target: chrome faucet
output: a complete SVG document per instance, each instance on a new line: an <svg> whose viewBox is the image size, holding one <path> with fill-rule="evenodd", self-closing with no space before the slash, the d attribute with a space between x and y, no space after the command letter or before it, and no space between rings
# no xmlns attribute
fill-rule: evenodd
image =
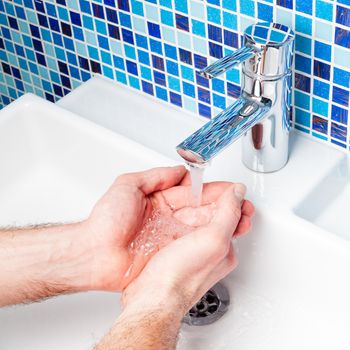
<svg viewBox="0 0 350 350"><path fill-rule="evenodd" d="M293 54L294 33L291 29L281 24L264 22L249 26L244 33L244 46L233 53L226 56L200 71L201 75L209 79L217 77L242 62L242 83L241 94L238 100L190 136L177 146L177 151L189 164L200 165L207 163L228 145L242 137L242 161L249 169L264 173L276 171L284 167L288 160L289 152L289 133L290 125L289 121L291 82L291 69Z"/></svg>

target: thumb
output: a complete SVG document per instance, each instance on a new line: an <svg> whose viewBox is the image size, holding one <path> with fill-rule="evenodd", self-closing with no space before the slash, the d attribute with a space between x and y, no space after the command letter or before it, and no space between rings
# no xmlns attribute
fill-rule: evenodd
<svg viewBox="0 0 350 350"><path fill-rule="evenodd" d="M224 232L231 237L232 233L236 228L238 224L241 217L241 207L246 191L246 186L242 184L237 183L229 187L222 195L219 199L216 204L216 208L215 213L211 221L208 226L214 225L218 229Z"/></svg>

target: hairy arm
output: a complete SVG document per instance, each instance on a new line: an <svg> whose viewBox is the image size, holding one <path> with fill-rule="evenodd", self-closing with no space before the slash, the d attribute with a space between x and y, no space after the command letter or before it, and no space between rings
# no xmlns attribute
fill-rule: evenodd
<svg viewBox="0 0 350 350"><path fill-rule="evenodd" d="M89 254L87 250L82 248L84 246L83 237L85 230L84 223L74 223L76 224L34 226L26 228L14 229L0 229L0 306L3 306L34 301L63 293L68 293L87 289L89 282Z"/></svg>

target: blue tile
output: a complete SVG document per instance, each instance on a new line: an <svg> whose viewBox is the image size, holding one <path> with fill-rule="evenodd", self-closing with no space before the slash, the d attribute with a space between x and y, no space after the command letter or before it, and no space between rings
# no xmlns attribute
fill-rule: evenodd
<svg viewBox="0 0 350 350"><path fill-rule="evenodd" d="M214 94L213 95L213 102L214 106L219 107L217 108L225 109L226 107L226 101L225 97L220 95Z"/></svg>
<svg viewBox="0 0 350 350"><path fill-rule="evenodd" d="M171 91L170 92L170 102L175 105L179 107L182 107L182 100L181 95L178 94Z"/></svg>
<svg viewBox="0 0 350 350"><path fill-rule="evenodd" d="M310 18L300 15L296 15L295 18L295 26L296 31L300 32L305 34L312 35L312 21Z"/></svg>
<svg viewBox="0 0 350 350"><path fill-rule="evenodd" d="M150 22L147 22L148 30L149 35L157 38L161 38L160 28L158 24Z"/></svg>
<svg viewBox="0 0 350 350"><path fill-rule="evenodd" d="M336 22L339 24L345 25L350 27L350 8L348 8L341 6L337 5L339 6L336 6Z"/></svg>
<svg viewBox="0 0 350 350"><path fill-rule="evenodd" d="M255 12L254 3L252 0L240 0L240 12L245 15L253 17L255 16Z"/></svg>
<svg viewBox="0 0 350 350"><path fill-rule="evenodd" d="M188 12L187 0L174 0L175 4L175 8L176 10L184 13L187 14Z"/></svg>
<svg viewBox="0 0 350 350"><path fill-rule="evenodd" d="M320 61L314 60L314 69L313 71L315 76L328 80L330 79L330 65L322 62Z"/></svg>
<svg viewBox="0 0 350 350"><path fill-rule="evenodd" d="M201 103L198 103L198 110L200 115L208 118L211 118L211 108L208 106Z"/></svg>
<svg viewBox="0 0 350 350"><path fill-rule="evenodd" d="M219 27L209 24L208 25L208 35L209 39L219 42L222 42L222 29Z"/></svg>
<svg viewBox="0 0 350 350"><path fill-rule="evenodd" d="M334 67L333 70L333 82L346 88L349 88L350 86L350 72L336 67Z"/></svg>
<svg viewBox="0 0 350 350"><path fill-rule="evenodd" d="M187 31L188 33L189 29L189 22L188 17L184 16L180 14L176 13L175 15L176 23L176 27L181 30Z"/></svg>
<svg viewBox="0 0 350 350"><path fill-rule="evenodd" d="M295 110L295 122L306 127L310 127L310 113L307 112L297 108Z"/></svg>
<svg viewBox="0 0 350 350"><path fill-rule="evenodd" d="M332 49L330 45L317 41L315 41L315 57L325 60L329 62L331 61L331 51Z"/></svg>
<svg viewBox="0 0 350 350"><path fill-rule="evenodd" d="M332 120L336 121L343 124L347 125L348 121L348 110L337 106L336 105L332 105L331 112L331 116Z"/></svg>
<svg viewBox="0 0 350 350"><path fill-rule="evenodd" d="M191 65L192 63L192 55L190 51L180 48L179 49L179 53L180 61Z"/></svg>
<svg viewBox="0 0 350 350"><path fill-rule="evenodd" d="M296 0L296 11L304 13L311 15L312 15L313 9L313 1L305 0Z"/></svg>
<svg viewBox="0 0 350 350"><path fill-rule="evenodd" d="M224 81L223 81L219 79L216 78L212 79L212 86L213 90L214 90L220 93L224 94L225 92L225 86Z"/></svg>
<svg viewBox="0 0 350 350"><path fill-rule="evenodd" d="M235 98L239 98L240 94L241 88L240 86L227 82L227 94L231 97Z"/></svg>
<svg viewBox="0 0 350 350"><path fill-rule="evenodd" d="M340 141L346 142L347 134L347 129L346 127L332 122L331 125L331 136L336 139Z"/></svg>
<svg viewBox="0 0 350 350"><path fill-rule="evenodd" d="M323 134L327 134L328 130L328 122L327 120L317 116L313 116L313 122L312 129L319 132Z"/></svg>
<svg viewBox="0 0 350 350"><path fill-rule="evenodd" d="M139 34L136 34L136 40L137 46L145 49L148 49L148 42L147 37L144 36Z"/></svg>
<svg viewBox="0 0 350 350"><path fill-rule="evenodd" d="M229 10L236 12L237 8L236 4L236 0L222 0L222 7Z"/></svg>
<svg viewBox="0 0 350 350"><path fill-rule="evenodd" d="M158 84L162 86L166 86L166 81L165 74L158 71L153 71L154 80L156 84Z"/></svg>
<svg viewBox="0 0 350 350"><path fill-rule="evenodd" d="M313 94L323 98L325 99L329 99L329 92L330 88L329 84L316 79L314 79L313 90Z"/></svg>
<svg viewBox="0 0 350 350"><path fill-rule="evenodd" d="M335 43L346 48L350 48L350 31L348 30L337 27L335 29Z"/></svg>
<svg viewBox="0 0 350 350"><path fill-rule="evenodd" d="M295 49L300 52L310 55L311 55L311 42L312 42L310 38L297 34L295 37Z"/></svg>
<svg viewBox="0 0 350 350"><path fill-rule="evenodd" d="M198 87L197 90L198 95L198 99L203 102L205 102L209 104L211 103L210 93L209 90L204 89L200 87Z"/></svg>
<svg viewBox="0 0 350 350"><path fill-rule="evenodd" d="M133 45L134 43L134 41L133 32L127 29L122 28L122 36L124 41L128 43Z"/></svg>
<svg viewBox="0 0 350 350"><path fill-rule="evenodd" d="M168 101L168 97L167 90L158 86L156 86L156 96L160 99L164 101Z"/></svg>
<svg viewBox="0 0 350 350"><path fill-rule="evenodd" d="M175 62L168 60L166 60L166 68L168 73L176 76L179 76L179 71L178 64Z"/></svg>
<svg viewBox="0 0 350 350"><path fill-rule="evenodd" d="M310 95L304 93L297 90L294 90L294 100L295 106L296 106L309 110L310 108Z"/></svg>
<svg viewBox="0 0 350 350"><path fill-rule="evenodd" d="M290 9L293 9L293 0L277 0L277 5L283 7Z"/></svg>
<svg viewBox="0 0 350 350"><path fill-rule="evenodd" d="M322 0L316 0L316 17L321 18L325 20L332 21L333 17L333 4L327 2Z"/></svg>
<svg viewBox="0 0 350 350"><path fill-rule="evenodd" d="M183 82L182 86L183 88L183 93L188 96L195 98L195 90L194 85L191 84L186 82Z"/></svg>
<svg viewBox="0 0 350 350"><path fill-rule="evenodd" d="M209 52L210 56L218 58L222 58L223 57L223 53L222 46L212 42L209 42Z"/></svg>
<svg viewBox="0 0 350 350"><path fill-rule="evenodd" d="M301 74L297 73L295 73L295 88L306 92L310 92L310 88L311 82L310 78Z"/></svg>
<svg viewBox="0 0 350 350"><path fill-rule="evenodd" d="M197 85L199 85L203 87L209 88L209 80L205 78L201 75L200 76L199 71L196 71L196 81Z"/></svg>
<svg viewBox="0 0 350 350"><path fill-rule="evenodd" d="M139 62L143 63L144 64L149 66L150 64L150 60L149 55L146 51L140 50L136 51L138 52L138 56Z"/></svg>
<svg viewBox="0 0 350 350"><path fill-rule="evenodd" d="M273 20L273 7L269 5L268 5L258 2L258 17L260 20L272 22Z"/></svg>
<svg viewBox="0 0 350 350"><path fill-rule="evenodd" d="M332 101L347 107L348 105L349 107L349 91L335 86L333 86Z"/></svg>
<svg viewBox="0 0 350 350"><path fill-rule="evenodd" d="M176 60L177 60L177 51L176 47L173 46L168 44L164 44L164 49L166 57L169 58Z"/></svg>
<svg viewBox="0 0 350 350"><path fill-rule="evenodd" d="M310 74L311 72L311 59L304 56L298 55L300 54L295 54L295 67L296 69Z"/></svg>

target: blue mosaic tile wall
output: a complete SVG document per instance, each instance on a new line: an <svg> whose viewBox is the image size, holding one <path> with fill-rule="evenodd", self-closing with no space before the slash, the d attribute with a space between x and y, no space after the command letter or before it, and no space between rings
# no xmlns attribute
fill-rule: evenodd
<svg viewBox="0 0 350 350"><path fill-rule="evenodd" d="M296 129L340 148L348 149L350 140L349 113L350 44L350 0L206 0L97 0L93 1L79 0L0 0L0 106L5 105L26 92L32 92L54 102L86 80L94 73L98 73L175 105L209 118L215 115L238 97L240 90L240 69L234 69L219 79L209 81L197 75L196 71L240 46L244 29L258 19L265 21L274 21L291 26L296 31L293 107L293 124Z"/></svg>

